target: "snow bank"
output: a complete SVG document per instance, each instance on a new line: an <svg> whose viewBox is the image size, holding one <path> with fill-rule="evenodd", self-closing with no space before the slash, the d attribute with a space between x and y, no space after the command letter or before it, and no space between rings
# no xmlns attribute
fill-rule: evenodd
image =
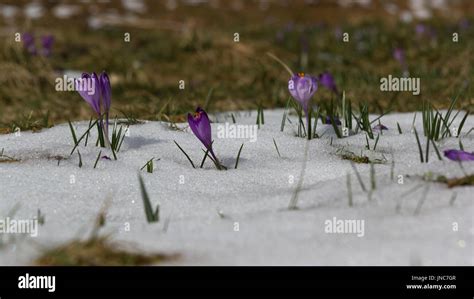
<svg viewBox="0 0 474 299"><path fill-rule="evenodd" d="M473 187L448 188L443 184L423 182L418 176L429 171L451 177L462 176L462 170L457 163L448 160L438 161L432 147L429 164L421 164L414 135L410 132L414 114L393 114L382 117L382 123L390 128L380 138L376 153L365 150L365 135L361 133L342 139L336 139L331 126L319 124L317 132L323 138L310 140L304 179L298 198L298 210L287 210L288 205L300 178L306 140L294 136L297 128L287 122L284 132L279 132L283 110L267 110L265 114L265 123L258 132L256 143L243 139L216 139L217 123L213 124L215 153L230 170L218 172L208 160L203 169L192 169L189 163L172 141L177 141L198 166L203 156L200 143L188 129L181 131L171 129L167 123L148 122L130 127L130 136L126 137L117 161L101 159L94 170L93 165L100 149L92 145L93 134L87 147L79 146L84 166L79 169L77 152L69 157L73 144L68 125L64 124L37 133L25 132L0 136L0 151L3 147L5 154L21 160L16 163L0 163L0 217L5 218L14 205L19 204L15 219L32 219L39 208L45 216L45 224L39 227L38 238L25 237L1 249L0 265L29 264L43 249L84 235L82 231L91 229L94 219L107 198L111 200L104 232L112 233L115 240L135 242L140 250L179 254L181 258L171 263L182 265L408 265L473 265ZM337 151L341 147L358 154L387 159L387 163L375 165L376 188L369 201L367 192L362 191L349 162L341 158ZM141 172L153 204L161 204L160 223L146 224L137 176L140 168L152 157L162 159L155 162L155 173ZM325 233L325 222L334 218L344 220L364 220L365 235ZM235 113L237 124L255 124L256 112ZM366 187L370 187L369 164L356 164ZM439 149L458 148L458 138L446 138L439 143ZM346 174L350 172L354 206L349 207ZM462 139L465 149L473 150L474 142L471 134ZM217 115L219 123L232 122L229 113ZM79 135L87 129L87 122L74 123ZM237 152L244 142L238 169L233 169ZM474 163L467 162L462 165L467 173L474 173ZM413 215L425 191L427 195L418 215ZM464 131L474 126L474 117L468 117ZM422 133L421 116L418 112L416 123L417 131ZM392 158L395 162L394 181L390 178ZM454 205L449 205L453 193L457 193ZM279 158L273 142L274 138L281 154ZM401 198L420 183L420 188ZM403 184L397 183L398 175L403 175ZM397 121L404 133L397 133ZM63 157L58 166L57 157Z"/></svg>

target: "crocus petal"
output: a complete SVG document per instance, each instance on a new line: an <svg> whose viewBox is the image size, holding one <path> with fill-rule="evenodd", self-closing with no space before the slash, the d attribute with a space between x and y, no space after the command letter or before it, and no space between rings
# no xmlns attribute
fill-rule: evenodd
<svg viewBox="0 0 474 299"><path fill-rule="evenodd" d="M299 101L298 98L299 96L296 89L297 83L299 79L300 78L296 75L289 80L288 84L288 88L290 93L295 100Z"/></svg>
<svg viewBox="0 0 474 299"><path fill-rule="evenodd" d="M104 105L105 112L108 113L110 109L111 101L111 87L109 78L106 72L104 71L103 71L100 76L99 81L100 79L100 90Z"/></svg>
<svg viewBox="0 0 474 299"><path fill-rule="evenodd" d="M194 115L188 113L188 123L191 129L195 135L203 144L208 150L212 150L212 142L211 127L209 119L207 113L202 109L198 107Z"/></svg>
<svg viewBox="0 0 474 299"><path fill-rule="evenodd" d="M338 117L334 117L334 121L336 125L340 126L341 124L341 122L339 118ZM326 116L325 120L325 124L329 124L328 125L332 124L331 121L331 120L330 116Z"/></svg>
<svg viewBox="0 0 474 299"><path fill-rule="evenodd" d="M330 73L326 71L319 75L318 78L319 83L324 86L328 89L332 91L337 94L338 93L337 86L336 86L334 78L331 73Z"/></svg>
<svg viewBox="0 0 474 299"><path fill-rule="evenodd" d="M81 80L76 80L76 89L84 100L87 102L98 115L101 115L100 103L100 99L99 80L96 74L94 73L91 75L84 73L82 76Z"/></svg>
<svg viewBox="0 0 474 299"><path fill-rule="evenodd" d="M444 155L449 159L455 161L474 161L474 153L470 153L465 151L452 149L450 150L446 150L444 151Z"/></svg>
<svg viewBox="0 0 474 299"><path fill-rule="evenodd" d="M381 130L388 130L388 129L385 125L381 124L379 124L375 126L374 125L373 130L383 131Z"/></svg>

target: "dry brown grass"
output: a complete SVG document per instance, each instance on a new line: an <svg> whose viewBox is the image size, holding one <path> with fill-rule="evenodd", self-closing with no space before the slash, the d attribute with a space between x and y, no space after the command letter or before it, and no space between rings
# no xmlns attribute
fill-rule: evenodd
<svg viewBox="0 0 474 299"><path fill-rule="evenodd" d="M147 254L128 248L127 250L123 249L123 245L118 245L103 237L89 239L85 241L75 240L68 243L49 250L45 252L38 258L34 262L35 265L44 266L130 266L153 265L166 261L169 261L177 258L177 255L151 254Z"/></svg>

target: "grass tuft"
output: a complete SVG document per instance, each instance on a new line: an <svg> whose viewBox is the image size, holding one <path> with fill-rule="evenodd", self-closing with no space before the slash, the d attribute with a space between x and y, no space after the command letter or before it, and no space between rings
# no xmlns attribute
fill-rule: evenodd
<svg viewBox="0 0 474 299"><path fill-rule="evenodd" d="M66 244L50 249L43 253L39 258L34 261L34 265L41 266L129 266L152 265L174 258L173 256L169 256L162 254L145 254L136 252L136 250L129 250L121 249L118 245L111 242L105 237L98 237L83 241L79 240L74 240Z"/></svg>

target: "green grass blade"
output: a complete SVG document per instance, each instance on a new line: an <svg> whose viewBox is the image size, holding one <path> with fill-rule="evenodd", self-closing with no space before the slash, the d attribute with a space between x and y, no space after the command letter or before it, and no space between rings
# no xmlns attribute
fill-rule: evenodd
<svg viewBox="0 0 474 299"><path fill-rule="evenodd" d="M416 139L418 146L420 157L420 162L423 163L424 163L423 154L421 145L418 134L416 128L414 128L414 131Z"/></svg>
<svg viewBox="0 0 474 299"><path fill-rule="evenodd" d="M201 168L203 168L205 162L209 154L209 150L207 150L206 149L205 154L201 162L200 167Z"/></svg>
<svg viewBox="0 0 474 299"><path fill-rule="evenodd" d="M96 160L94 164L94 167L93 168L95 169L97 165L101 155L101 151L100 150Z"/></svg>
<svg viewBox="0 0 474 299"><path fill-rule="evenodd" d="M237 169L240 157L241 152L244 145L244 144L243 142L238 152L237 158L236 160L235 167L233 168Z"/></svg>
<svg viewBox="0 0 474 299"><path fill-rule="evenodd" d="M274 138L273 139L274 145L278 154L279 157L281 158L281 157L278 147Z"/></svg>
<svg viewBox="0 0 474 299"><path fill-rule="evenodd" d="M373 150L375 151L379 140L380 134L378 134L375 142Z"/></svg>
<svg viewBox="0 0 474 299"><path fill-rule="evenodd" d="M87 133L84 146L87 146L90 133L91 132L87 132ZM92 122L92 118L91 116L88 127L91 127Z"/></svg>
<svg viewBox="0 0 474 299"><path fill-rule="evenodd" d="M437 146L436 147L436 143L432 140L431 141L432 143L436 153L439 160L443 160L441 155L440 154L440 153Z"/></svg>
<svg viewBox="0 0 474 299"><path fill-rule="evenodd" d="M73 138L74 144L77 144L78 143L75 131L69 119L68 121L70 130Z"/></svg>
<svg viewBox="0 0 474 299"><path fill-rule="evenodd" d="M150 199L143 180L141 176L142 175L138 175L140 186L141 193L144 206L145 215L147 220L147 222L157 222L159 221L159 217L158 210L159 212L159 207L157 204L157 208L154 212L153 210Z"/></svg>
<svg viewBox="0 0 474 299"><path fill-rule="evenodd" d="M469 111L467 111L461 122L457 131L457 137L460 138L461 132L467 118L469 114Z"/></svg>
<svg viewBox="0 0 474 299"><path fill-rule="evenodd" d="M399 134L402 134L402 130L398 122L397 123L397 127Z"/></svg>
<svg viewBox="0 0 474 299"><path fill-rule="evenodd" d="M364 192L368 191L367 190L358 171L357 172L357 168L356 168L354 163L351 161L350 163L355 173L361 187Z"/></svg>
<svg viewBox="0 0 474 299"><path fill-rule="evenodd" d="M186 157L194 169L195 168L196 168L193 162L189 156L181 147L175 140L173 140L174 142L181 151Z"/></svg>
<svg viewBox="0 0 474 299"><path fill-rule="evenodd" d="M286 122L288 109L290 105L291 97L289 97L287 101L285 109L283 115L281 123L281 126L280 131L283 132L284 130L285 124Z"/></svg>
<svg viewBox="0 0 474 299"><path fill-rule="evenodd" d="M82 161L82 157L79 150L78 149L79 163L79 164L80 169L83 165Z"/></svg>

